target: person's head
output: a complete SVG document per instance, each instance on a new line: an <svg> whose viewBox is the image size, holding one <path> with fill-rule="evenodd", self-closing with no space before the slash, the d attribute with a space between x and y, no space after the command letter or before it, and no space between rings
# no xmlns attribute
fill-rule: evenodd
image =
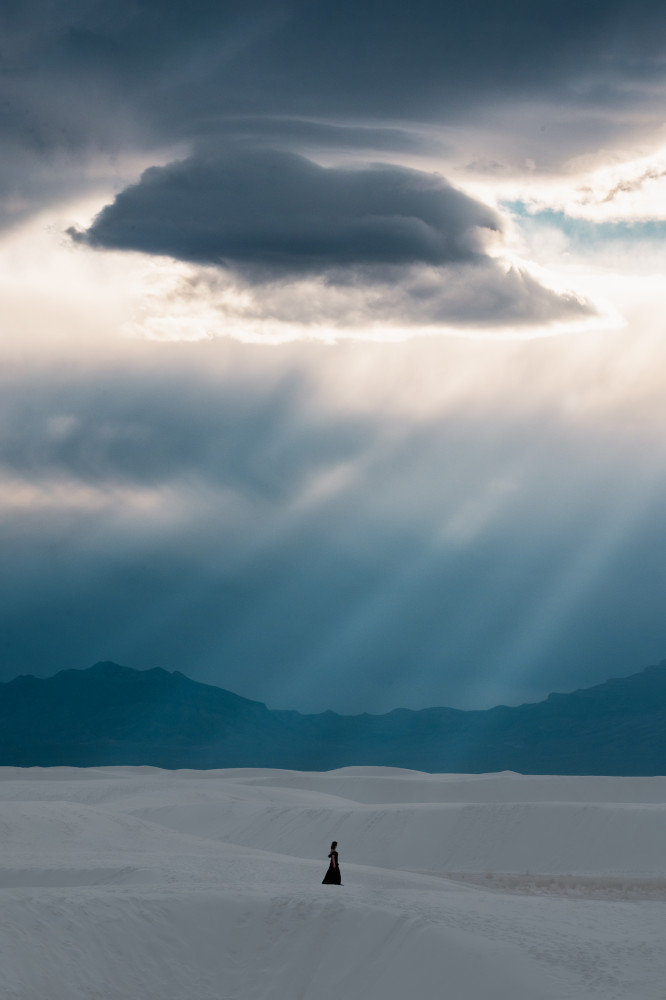
<svg viewBox="0 0 666 1000"><path fill-rule="evenodd" d="M337 847L337 841L333 841L331 844L331 850L335 850Z"/></svg>

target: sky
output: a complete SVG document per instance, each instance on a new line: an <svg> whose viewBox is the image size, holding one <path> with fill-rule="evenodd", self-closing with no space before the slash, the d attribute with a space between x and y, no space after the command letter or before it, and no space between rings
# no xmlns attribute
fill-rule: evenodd
<svg viewBox="0 0 666 1000"><path fill-rule="evenodd" d="M108 659L141 669L161 666L281 708L349 713L445 705L472 709L517 704L635 672L666 657L666 328L666 6L651 0L396 2L141 0L6 0L0 13L0 561L0 681L28 672L42 676Z"/></svg>

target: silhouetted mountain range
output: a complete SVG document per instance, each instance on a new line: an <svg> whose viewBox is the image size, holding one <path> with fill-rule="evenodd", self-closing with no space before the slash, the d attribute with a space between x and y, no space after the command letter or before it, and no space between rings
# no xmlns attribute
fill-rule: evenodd
<svg viewBox="0 0 666 1000"><path fill-rule="evenodd" d="M265 705L161 669L139 671L105 661L83 671L67 670L45 679L24 675L0 686L0 765L150 765L166 768L269 767L317 770L364 764L395 766L426 771L478 772L510 770L526 773L645 775L666 774L666 661L633 675L567 694L552 694L543 702L479 711L434 708L417 711L398 709L384 715L343 716L330 712L315 715L269 710Z"/></svg>

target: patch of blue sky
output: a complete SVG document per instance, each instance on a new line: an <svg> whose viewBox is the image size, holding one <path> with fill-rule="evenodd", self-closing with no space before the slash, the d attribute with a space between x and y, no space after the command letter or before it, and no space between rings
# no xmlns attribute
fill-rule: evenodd
<svg viewBox="0 0 666 1000"><path fill-rule="evenodd" d="M503 201L499 207L512 215L514 222L523 228L533 231L539 227L557 228L567 236L571 244L583 247L588 247L613 241L660 242L666 240L666 220L660 219L604 221L599 222L569 215L565 211L550 209L533 210L524 201Z"/></svg>

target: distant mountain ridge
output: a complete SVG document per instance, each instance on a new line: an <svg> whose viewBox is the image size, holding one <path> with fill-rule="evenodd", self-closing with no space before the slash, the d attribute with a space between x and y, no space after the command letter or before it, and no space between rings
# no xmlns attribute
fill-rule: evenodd
<svg viewBox="0 0 666 1000"><path fill-rule="evenodd" d="M666 665L665 661L633 675L566 694L551 694L542 702L513 707L502 706L482 711L464 711L450 708L398 709L384 715L341 716L329 711L318 715L269 709L263 704L159 668L141 671L104 661L86 670L67 670L45 679L24 675L0 685L0 765L51 766L153 765L165 768L268 767L319 770L362 764L393 766L433 772L471 773L508 770L546 774L666 775Z"/></svg>

